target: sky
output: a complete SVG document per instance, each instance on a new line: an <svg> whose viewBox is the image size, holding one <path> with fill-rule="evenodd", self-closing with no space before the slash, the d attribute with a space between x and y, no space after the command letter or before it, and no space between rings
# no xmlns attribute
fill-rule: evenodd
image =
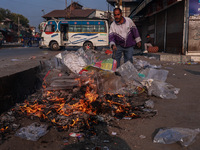
<svg viewBox="0 0 200 150"><path fill-rule="evenodd" d="M61 10L65 9L65 0L0 0L0 8L9 9L10 11L14 13L21 14L26 17L29 21L29 25L38 28L38 25L44 20L41 16L50 12L53 10ZM108 10L108 5L106 0L74 0L72 1L77 2L83 6L83 7L88 8L96 9L100 10L104 10L104 11ZM67 0L67 5L69 5L70 4L72 0Z"/></svg>

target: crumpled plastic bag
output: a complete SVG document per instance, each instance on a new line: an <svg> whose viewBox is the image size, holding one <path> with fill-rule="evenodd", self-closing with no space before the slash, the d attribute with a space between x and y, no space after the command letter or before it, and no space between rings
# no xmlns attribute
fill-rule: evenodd
<svg viewBox="0 0 200 150"><path fill-rule="evenodd" d="M127 62L123 64L118 68L117 68L116 72L118 72L122 77L127 84L132 83L130 82L136 81L140 83L140 82L144 79L140 78L139 73L132 63L129 61L127 61Z"/></svg>
<svg viewBox="0 0 200 150"><path fill-rule="evenodd" d="M93 57L88 56L81 47L80 49L79 49L75 52L71 51L73 52L62 53L60 57L59 55L58 58L62 58L62 63L68 67L71 71L77 74L85 67L90 64L92 63L91 60Z"/></svg>
<svg viewBox="0 0 200 150"><path fill-rule="evenodd" d="M40 124L36 122L34 123L33 123L30 125L26 127L23 127L17 131L15 135L22 138L33 141L37 141L40 137L44 136L48 131L48 129L47 131L48 125L42 124Z"/></svg>
<svg viewBox="0 0 200 150"><path fill-rule="evenodd" d="M159 69L147 68L140 72L140 73L145 75L145 77L143 78L147 79L151 79L165 82L167 78L167 76L169 72L168 70Z"/></svg>
<svg viewBox="0 0 200 150"><path fill-rule="evenodd" d="M157 66L156 65L152 65L148 62L147 61L134 59L135 65L135 67L139 70L147 68L152 68L156 69L161 68L161 65Z"/></svg>
<svg viewBox="0 0 200 150"><path fill-rule="evenodd" d="M179 128L170 128L168 129L160 129L158 132L155 136L153 140L154 143L171 144L176 142L180 142L181 145L186 147L193 143L196 136L200 131L199 127L198 129Z"/></svg>
<svg viewBox="0 0 200 150"><path fill-rule="evenodd" d="M179 93L180 89L178 88L176 88L172 85L168 83L160 81L158 81L151 79L149 79L145 81L142 81L143 86L146 86L148 90L148 95L152 95L163 98L164 99L176 99L177 97L176 95Z"/></svg>
<svg viewBox="0 0 200 150"><path fill-rule="evenodd" d="M116 74L111 72L107 72L103 71L105 72L99 72L98 77L98 86L100 94L125 94L120 92L122 92L122 91L126 86L124 82L120 76L114 75Z"/></svg>
<svg viewBox="0 0 200 150"><path fill-rule="evenodd" d="M98 68L97 69L106 71L115 72L116 70L117 64L116 60L115 60L111 58L110 58L108 59L107 59L93 63L82 69L79 73L79 74L83 74L81 73L86 72L92 70L97 70L94 68Z"/></svg>

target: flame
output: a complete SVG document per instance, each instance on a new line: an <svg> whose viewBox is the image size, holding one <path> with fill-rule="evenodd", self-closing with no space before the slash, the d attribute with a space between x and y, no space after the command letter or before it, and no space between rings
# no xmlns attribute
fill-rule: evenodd
<svg viewBox="0 0 200 150"><path fill-rule="evenodd" d="M125 97L124 95L116 95L120 98Z"/></svg>
<svg viewBox="0 0 200 150"><path fill-rule="evenodd" d="M6 129L7 131L8 127L7 125L5 128L1 128L0 130L1 132L5 132Z"/></svg>
<svg viewBox="0 0 200 150"><path fill-rule="evenodd" d="M41 117L42 116L42 112L46 106L41 104L39 104L35 101L34 103L36 104L30 105L29 102L25 101L25 102L24 106L20 106L20 108L22 112L26 112L28 116L29 115L33 115L32 114L36 116Z"/></svg>
<svg viewBox="0 0 200 150"><path fill-rule="evenodd" d="M102 99L101 101L97 99L100 97L97 93L97 86L95 83L94 78L89 78L89 80L85 81L84 86L86 86L86 91L84 95L84 99L82 96L77 102L77 98L70 98L70 99L72 103L71 104L66 102L66 98L62 98L57 95L55 91L46 91L46 89L43 95L46 99L40 101L40 103L36 100L31 104L27 101L25 101L23 106L19 106L22 112L27 114L28 115L33 115L48 120L52 123L60 127L61 125L62 129L67 129L71 127L74 127L75 125L84 123L87 127L90 127L90 123L97 123L96 121L89 118L89 119L83 122L79 117L80 115L84 113L93 116L97 115L97 112L98 108L94 108L94 102L98 101L97 105L99 104L102 108L104 106L112 108L114 113L118 114L122 113L129 117L136 117L137 115L133 113L129 113L129 111L131 104L127 103L124 95L117 95L118 99L119 99L124 103L119 102L115 102L111 100ZM61 119L55 118L51 118L52 114L56 112L57 114L58 115L67 117L72 116L73 119L69 121L68 120L65 122L69 124L63 124L58 121L63 120ZM81 82L80 78L75 79L80 83L81 83ZM43 87L46 88L45 84ZM44 110L49 110L45 112L44 111ZM0 129L2 131L3 129L4 128ZM81 84L79 85L81 88ZM91 75L93 74L92 72Z"/></svg>

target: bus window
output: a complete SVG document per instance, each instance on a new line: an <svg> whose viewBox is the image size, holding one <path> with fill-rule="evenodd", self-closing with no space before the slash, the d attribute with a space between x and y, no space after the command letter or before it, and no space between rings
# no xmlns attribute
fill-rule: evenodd
<svg viewBox="0 0 200 150"><path fill-rule="evenodd" d="M74 32L75 25L69 25L69 32Z"/></svg>
<svg viewBox="0 0 200 150"><path fill-rule="evenodd" d="M94 32L94 25L88 25L88 29L87 27L88 31L89 32Z"/></svg>
<svg viewBox="0 0 200 150"><path fill-rule="evenodd" d="M82 25L82 32L95 32L94 27L94 25Z"/></svg>
<svg viewBox="0 0 200 150"><path fill-rule="evenodd" d="M55 32L55 25L46 25L45 32Z"/></svg>
<svg viewBox="0 0 200 150"><path fill-rule="evenodd" d="M82 25L82 32L87 32L87 25Z"/></svg>
<svg viewBox="0 0 200 150"><path fill-rule="evenodd" d="M82 25L76 25L74 32L81 32L82 31L81 26Z"/></svg>
<svg viewBox="0 0 200 150"><path fill-rule="evenodd" d="M98 26L100 25L95 25L94 28L94 32L99 32L100 27Z"/></svg>
<svg viewBox="0 0 200 150"><path fill-rule="evenodd" d="M106 30L105 25L100 25L100 32L106 32Z"/></svg>

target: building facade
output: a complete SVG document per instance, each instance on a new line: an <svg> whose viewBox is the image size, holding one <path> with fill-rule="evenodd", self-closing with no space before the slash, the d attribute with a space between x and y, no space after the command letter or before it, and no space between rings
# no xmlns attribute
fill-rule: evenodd
<svg viewBox="0 0 200 150"><path fill-rule="evenodd" d="M148 32L154 40L154 44L158 46L160 52L188 55L193 55L200 54L200 37L198 33L198 27L200 22L199 11L200 4L199 0L144 0L137 8L133 10L129 16L137 21L140 25L139 29L144 43L145 41L145 37ZM194 14L194 8L189 8L192 6L191 2L193 2L196 1L196 5L193 6L199 6Z"/></svg>
<svg viewBox="0 0 200 150"><path fill-rule="evenodd" d="M107 19L106 17L108 12L94 9L86 8L82 8L84 7L76 2L73 2L73 3L66 8L67 9L61 10L54 10L50 12L43 16L41 16L47 20L54 19L68 19L72 18L70 19L79 18L94 18Z"/></svg>
<svg viewBox="0 0 200 150"><path fill-rule="evenodd" d="M114 7L119 7L117 6L121 5L122 12L123 16L128 17L131 12L136 8L141 1L142 0L121 0L122 3L120 4L120 0L107 0L108 3Z"/></svg>

